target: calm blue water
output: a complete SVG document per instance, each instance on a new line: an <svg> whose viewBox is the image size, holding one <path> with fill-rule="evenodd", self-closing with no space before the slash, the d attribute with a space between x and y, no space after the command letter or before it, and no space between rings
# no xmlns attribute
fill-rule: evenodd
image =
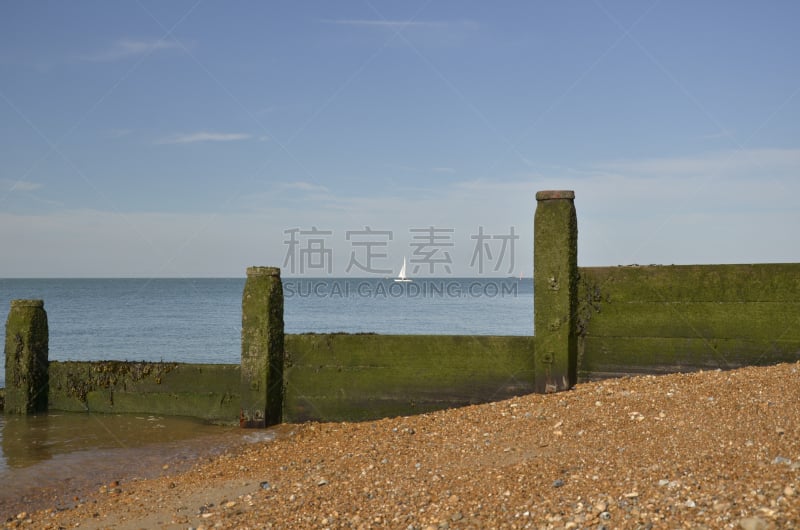
<svg viewBox="0 0 800 530"><path fill-rule="evenodd" d="M139 360L208 363L238 363L240 355L241 301L244 278L219 279L0 279L0 314L4 323L12 298L44 299L50 331L49 354L51 360ZM533 291L531 279L421 279L409 284L380 279L285 279L284 283L286 332L372 332L386 334L438 334L533 335ZM4 386L4 376L0 369L0 386Z"/></svg>

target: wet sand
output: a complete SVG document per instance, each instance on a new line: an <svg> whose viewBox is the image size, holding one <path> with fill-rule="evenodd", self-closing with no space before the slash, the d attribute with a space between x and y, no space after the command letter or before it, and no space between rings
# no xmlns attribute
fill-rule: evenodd
<svg viewBox="0 0 800 530"><path fill-rule="evenodd" d="M491 404L372 422L284 426L284 438L232 448L222 455L199 459L191 469L144 480L112 482L85 495L70 509L20 513L5 524L9 527L36 528L381 528L595 528L740 528L746 530L800 527L800 363L761 368L629 378L577 385L572 391L551 395L529 395Z"/></svg>
<svg viewBox="0 0 800 530"><path fill-rule="evenodd" d="M53 412L49 414L33 416L0 416L2 455L0 459L0 482L14 486L0 488L0 521L24 511L54 507L63 508L75 505L76 500L110 482L139 480L190 469L201 458L209 457L242 445L272 438L275 433L264 431L243 431L236 426L209 425L197 419L151 415L73 413Z"/></svg>

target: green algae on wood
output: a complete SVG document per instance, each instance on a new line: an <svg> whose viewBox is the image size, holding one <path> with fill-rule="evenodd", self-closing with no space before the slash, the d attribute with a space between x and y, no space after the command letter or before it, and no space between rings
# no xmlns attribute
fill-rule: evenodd
<svg viewBox="0 0 800 530"><path fill-rule="evenodd" d="M534 321L536 350L535 359L535 390L542 393L571 389L577 379L577 345L576 320L578 279L577 266L577 219L574 203L574 191L541 191L536 194L537 204L534 222Z"/></svg>
<svg viewBox="0 0 800 530"><path fill-rule="evenodd" d="M50 410L73 411L87 411L95 413L141 413L196 417L215 423L234 424L238 421L239 409L240 369L238 365L107 361L94 362L54 361L50 363Z"/></svg>
<svg viewBox="0 0 800 530"><path fill-rule="evenodd" d="M503 399L533 392L533 337L345 334L320 334L286 335L286 392L284 408L284 421L357 421L412 414Z"/></svg>
<svg viewBox="0 0 800 530"><path fill-rule="evenodd" d="M164 376L177 367L179 363L169 362L139 362L117 361L75 362L67 361L58 363L51 363L51 385L54 391L77 400L86 406L88 393L97 391L106 390L111 392L131 389L148 380L156 384L160 384Z"/></svg>
<svg viewBox="0 0 800 530"><path fill-rule="evenodd" d="M281 423L283 404L284 332L283 309L283 293L279 267L249 267L242 297L241 385L241 400L240 425L244 427L263 427Z"/></svg>
<svg viewBox="0 0 800 530"><path fill-rule="evenodd" d="M800 264L737 264L729 265L637 266L580 268L578 322L580 374L582 380L639 373L660 373L718 368L729 369L747 365L761 365L800 360Z"/></svg>
<svg viewBox="0 0 800 530"><path fill-rule="evenodd" d="M11 300L6 324L5 347L5 379L6 383L5 402L5 412L19 414L29 414L46 411L48 407L48 373L49 337L47 316L43 300Z"/></svg>

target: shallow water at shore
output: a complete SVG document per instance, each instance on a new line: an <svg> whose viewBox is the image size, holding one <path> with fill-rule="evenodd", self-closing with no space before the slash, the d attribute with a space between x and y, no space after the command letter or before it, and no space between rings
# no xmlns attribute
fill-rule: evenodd
<svg viewBox="0 0 800 530"><path fill-rule="evenodd" d="M142 415L63 413L53 413L39 416L0 416L2 455L0 459L0 482L14 486L0 489L0 516L11 516L21 511L50 507L68 507L86 493L115 481L125 482L185 470L201 459L244 444L272 439L276 434L275 430L245 431L236 426L211 425L189 418Z"/></svg>

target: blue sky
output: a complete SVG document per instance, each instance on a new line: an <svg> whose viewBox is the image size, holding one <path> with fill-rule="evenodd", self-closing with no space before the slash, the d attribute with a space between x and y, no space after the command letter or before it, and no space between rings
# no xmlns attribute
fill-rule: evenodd
<svg viewBox="0 0 800 530"><path fill-rule="evenodd" d="M562 2L224 2L196 0L185 2L3 2L0 13L0 277L241 276L248 265L288 265L287 230L324 230L333 276L343 276L357 248L345 233L365 229L392 231L372 268L397 270L403 257L414 254L414 228L446 229L450 272L459 276L480 275L472 260L479 226L490 235L517 234L514 262L484 269L483 275L531 274L534 194L541 189L575 189L582 265L645 263L714 263L800 261L800 69L798 65L800 4L793 2L566 1ZM434 276L448 275L438 264ZM305 275L327 275L321 268Z"/></svg>

